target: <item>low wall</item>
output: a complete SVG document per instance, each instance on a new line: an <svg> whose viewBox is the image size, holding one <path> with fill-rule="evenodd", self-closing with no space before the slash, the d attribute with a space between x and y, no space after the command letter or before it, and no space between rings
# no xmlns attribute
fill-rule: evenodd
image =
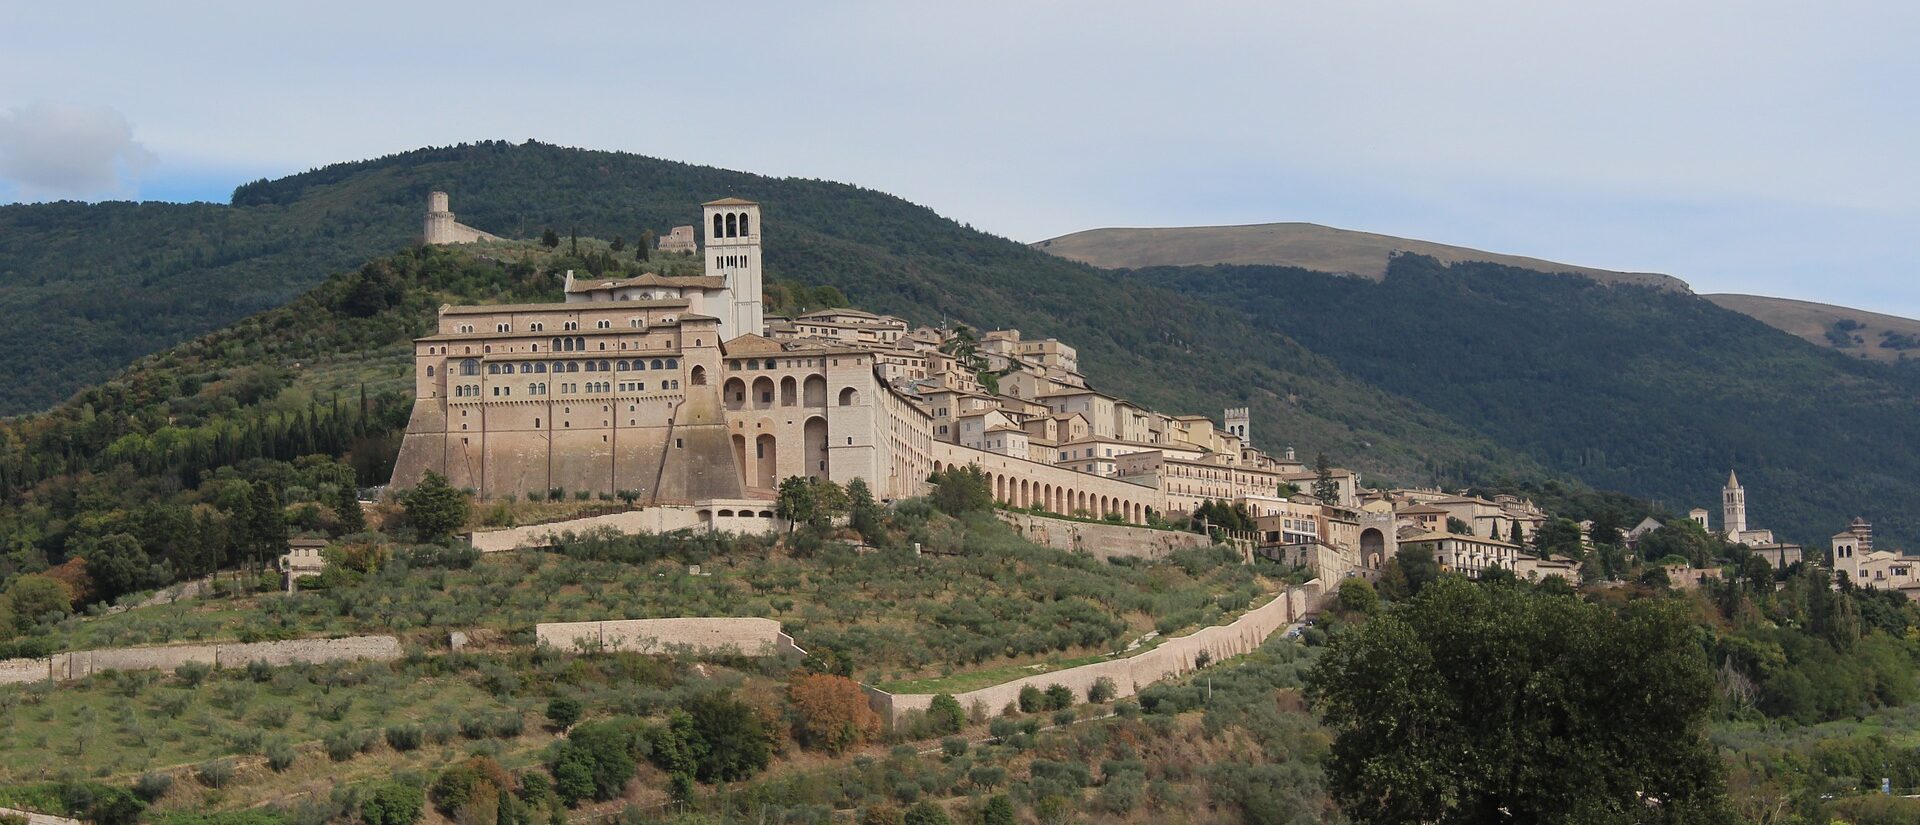
<svg viewBox="0 0 1920 825"><path fill-rule="evenodd" d="M498 552L552 546L563 533L581 534L597 530L611 529L624 534L663 533L683 529L714 529L729 532L765 533L779 529L780 523L776 518L742 514L774 511L773 502L745 502L736 507L725 503L705 504L698 506L665 505L535 525L474 532L471 538L472 547L483 552ZM716 513L709 518L702 513ZM734 514L722 517L719 512Z"/></svg>
<svg viewBox="0 0 1920 825"><path fill-rule="evenodd" d="M1204 651L1213 663L1255 650L1272 634L1316 609L1322 593L1319 579L1284 592L1228 624L1208 627L1186 636L1169 639L1145 653L1022 678L953 696L964 709L981 708L988 716L999 715L1008 704L1015 703L1022 688L1030 686L1043 690L1054 684L1063 685L1075 692L1077 702L1085 702L1088 690L1102 677L1113 680L1117 697L1132 696L1149 684L1196 670L1199 655ZM909 712L927 710L936 694L894 694L868 687L869 702L875 711L895 725L901 722Z"/></svg>
<svg viewBox="0 0 1920 825"><path fill-rule="evenodd" d="M0 807L0 816L15 816L25 819L28 825L84 825L80 820L64 817L4 807Z"/></svg>
<svg viewBox="0 0 1920 825"><path fill-rule="evenodd" d="M778 621L765 618L667 618L536 624L537 643L565 651L588 649L655 653L673 650L688 650L699 653L730 651L756 656L804 653L782 629Z"/></svg>
<svg viewBox="0 0 1920 825"><path fill-rule="evenodd" d="M1103 560L1116 557L1153 559L1164 559L1176 550L1209 547L1213 542L1202 534L1107 523L1093 523L999 510L998 515L1031 542L1063 550L1087 552Z"/></svg>
<svg viewBox="0 0 1920 825"><path fill-rule="evenodd" d="M79 679L107 670L171 670L188 663L199 663L214 667L241 667L256 659L277 666L304 663L361 660L395 660L404 654L397 638L390 636L364 636L335 639L305 639L252 643L231 643L121 648L62 653L43 659L17 659L0 661L0 684L18 684L48 680L63 681Z"/></svg>

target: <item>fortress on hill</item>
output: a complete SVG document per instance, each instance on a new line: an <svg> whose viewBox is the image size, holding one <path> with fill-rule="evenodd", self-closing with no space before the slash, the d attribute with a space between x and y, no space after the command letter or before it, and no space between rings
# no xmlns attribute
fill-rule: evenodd
<svg viewBox="0 0 1920 825"><path fill-rule="evenodd" d="M988 474L996 499L1011 505L1139 524L1153 513L1185 513L1212 499L1245 505L1276 544L1315 541L1383 561L1394 544L1392 517L1362 510L1358 475L1335 469L1327 482L1332 500L1309 497L1320 477L1292 456L1272 457L1251 446L1251 418L1245 408L1227 410L1221 426L1205 415L1164 415L1087 385L1073 347L1053 339L1029 340L1013 329L984 332L912 326L900 319L853 309L827 309L790 318L765 316L761 299L763 220L757 203L730 197L703 204L704 274L591 279L568 274L560 303L442 306L435 332L414 342L416 400L393 476L396 487L413 486L431 470L483 496L545 495L551 490L630 495L645 504L687 505L714 527L748 526L728 518L769 518L780 480L796 475L867 483L883 501L925 494L931 472L971 464ZM430 196L426 235L430 242L460 243L492 237L453 222L444 192ZM666 236L676 246L696 245L690 226Z"/></svg>

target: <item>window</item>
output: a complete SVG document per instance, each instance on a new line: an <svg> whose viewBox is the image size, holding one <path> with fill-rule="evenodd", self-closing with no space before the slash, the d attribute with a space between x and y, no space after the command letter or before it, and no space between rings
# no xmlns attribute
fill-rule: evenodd
<svg viewBox="0 0 1920 825"><path fill-rule="evenodd" d="M530 324L529 329L532 331L544 331L544 323L535 322Z"/></svg>
<svg viewBox="0 0 1920 825"><path fill-rule="evenodd" d="M480 362L476 359L469 358L462 361L461 370L461 375L480 375Z"/></svg>
<svg viewBox="0 0 1920 825"><path fill-rule="evenodd" d="M511 323L500 323L496 325L496 332L511 332Z"/></svg>
<svg viewBox="0 0 1920 825"><path fill-rule="evenodd" d="M435 374L435 368L430 365L426 367L426 375L429 377L433 377Z"/></svg>
<svg viewBox="0 0 1920 825"><path fill-rule="evenodd" d="M563 329L568 331L577 330L578 328L578 322L576 321L570 320L563 323Z"/></svg>
<svg viewBox="0 0 1920 825"><path fill-rule="evenodd" d="M607 329L611 328L611 324L610 320L603 320L605 319L597 321L596 328L601 329Z"/></svg>
<svg viewBox="0 0 1920 825"><path fill-rule="evenodd" d="M489 363L487 366L487 374L496 375L500 373L500 365L496 363Z"/></svg>

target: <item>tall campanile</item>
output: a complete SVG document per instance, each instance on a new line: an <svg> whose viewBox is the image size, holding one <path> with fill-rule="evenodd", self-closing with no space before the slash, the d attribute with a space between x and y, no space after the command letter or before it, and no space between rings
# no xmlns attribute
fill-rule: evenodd
<svg viewBox="0 0 1920 825"><path fill-rule="evenodd" d="M1745 492L1737 478L1737 474L1731 471L1723 493L1723 516L1722 527L1730 541L1740 541L1742 536L1747 530L1747 513Z"/></svg>
<svg viewBox="0 0 1920 825"><path fill-rule="evenodd" d="M726 306L709 306L706 311L720 318L720 333L723 341L747 334L763 334L761 223L759 205L751 201L729 197L703 204L705 218L703 225L708 236L706 245L706 275L722 278L727 288Z"/></svg>

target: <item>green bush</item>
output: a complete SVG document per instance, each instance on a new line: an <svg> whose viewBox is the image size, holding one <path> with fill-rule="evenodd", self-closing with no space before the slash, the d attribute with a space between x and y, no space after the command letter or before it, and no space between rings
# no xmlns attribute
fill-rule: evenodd
<svg viewBox="0 0 1920 825"><path fill-rule="evenodd" d="M156 802L165 797L172 787L174 781L172 776L166 773L148 772L140 775L134 783L133 789L136 794L148 802Z"/></svg>
<svg viewBox="0 0 1920 825"><path fill-rule="evenodd" d="M1048 687L1045 692L1045 705L1047 709L1058 710L1071 707L1074 703L1075 696L1072 690L1064 685L1054 684Z"/></svg>
<svg viewBox="0 0 1920 825"><path fill-rule="evenodd" d="M1047 700L1042 691L1030 684L1022 687L1018 693L1018 705L1021 713L1034 713L1047 709Z"/></svg>
<svg viewBox="0 0 1920 825"><path fill-rule="evenodd" d="M405 752L415 750L422 745L425 737L424 730L418 724L402 724L387 727L384 732L385 740L392 749L399 752Z"/></svg>
<svg viewBox="0 0 1920 825"><path fill-rule="evenodd" d="M572 698L557 696L550 700L546 708L546 717L559 731L565 731L574 725L579 719L583 710L580 702Z"/></svg>
<svg viewBox="0 0 1920 825"><path fill-rule="evenodd" d="M284 738L276 738L266 745L265 754L270 769L276 772L283 772L289 769L294 763L296 759L296 751Z"/></svg>
<svg viewBox="0 0 1920 825"><path fill-rule="evenodd" d="M1098 704L1103 704L1113 699L1117 694L1117 684L1109 677L1098 677L1088 691L1088 702Z"/></svg>
<svg viewBox="0 0 1920 825"><path fill-rule="evenodd" d="M966 714L956 699L951 694L938 694L932 701L927 712L927 719L933 735L944 735L956 733L964 728L967 722Z"/></svg>
<svg viewBox="0 0 1920 825"><path fill-rule="evenodd" d="M361 802L360 813L365 825L412 825L420 819L424 802L424 793L418 786L390 780L380 785Z"/></svg>

